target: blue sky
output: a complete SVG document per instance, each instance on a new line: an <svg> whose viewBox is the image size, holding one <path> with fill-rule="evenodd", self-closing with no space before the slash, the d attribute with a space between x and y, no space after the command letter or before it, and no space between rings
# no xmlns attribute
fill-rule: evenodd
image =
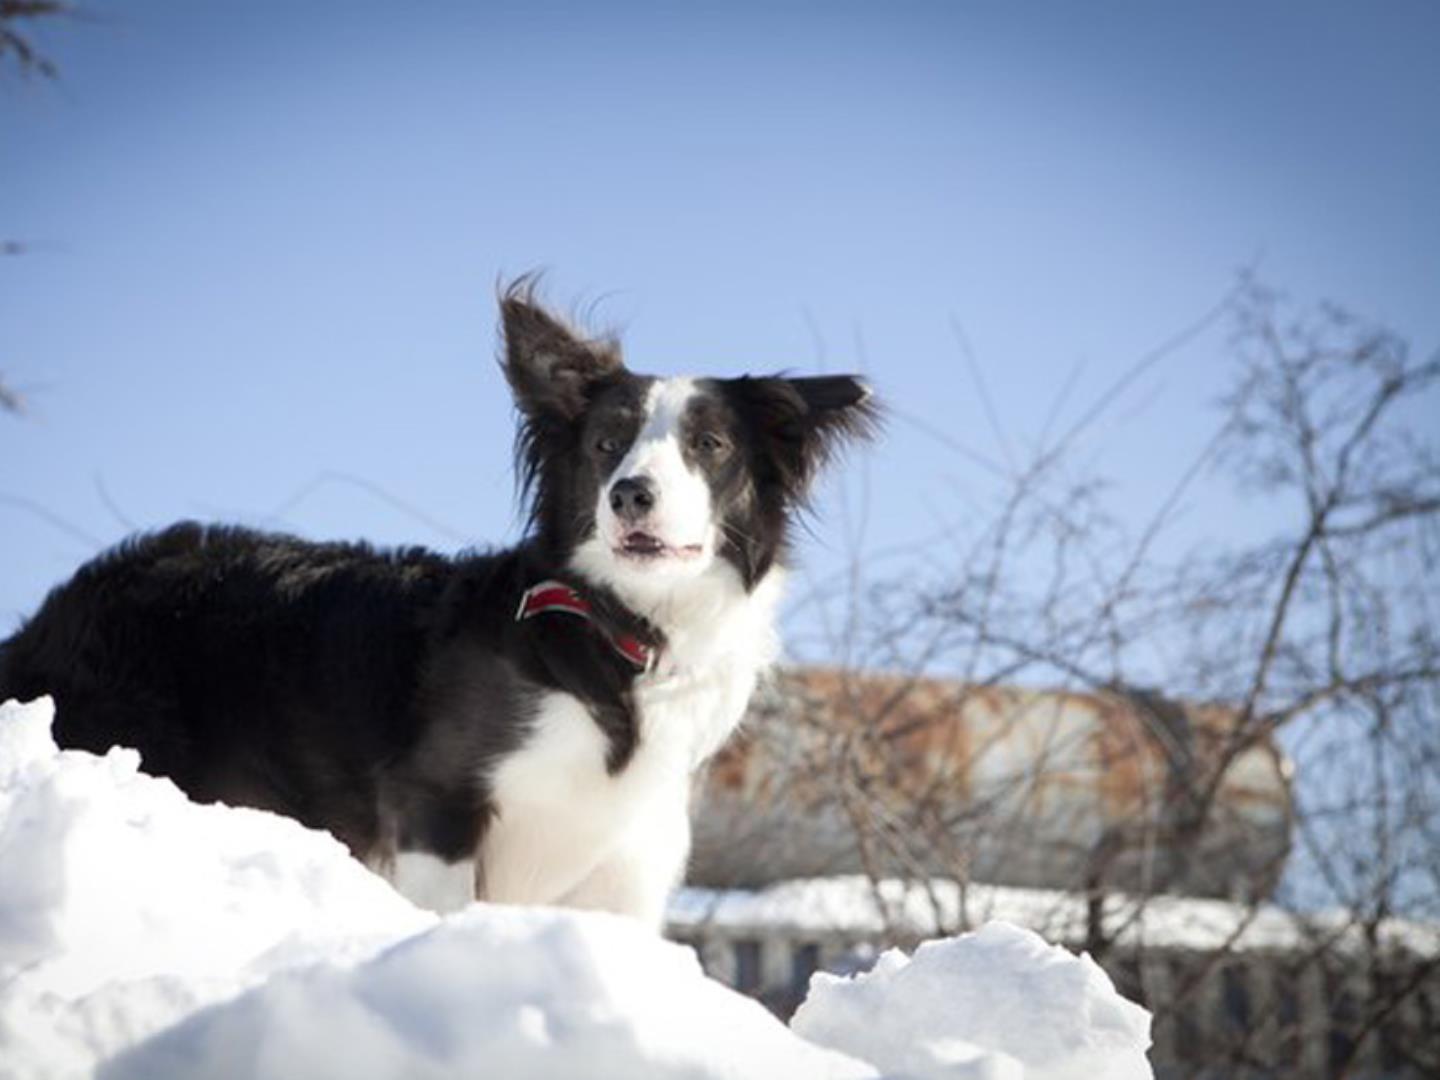
<svg viewBox="0 0 1440 1080"><path fill-rule="evenodd" d="M1430 3L558 5L86 2L87 19L46 24L36 35L63 72L58 84L0 73L0 236L32 245L26 257L0 259L0 373L30 399L25 418L0 417L0 628L8 628L99 545L184 516L238 520L312 534L454 547L514 539L509 404L496 371L493 290L497 276L545 266L558 303L594 304L596 322L623 328L631 365L656 372L861 368L895 410L888 436L845 474L852 494L867 481L869 549L911 543L964 516L995 478L926 432L938 429L995 463L1004 459L955 335L962 328L1012 447L1038 439L1065 384L1080 372L1054 426L1063 428L1140 356L1211 309L1244 264L1302 299L1330 298L1399 329L1427 352L1440 340L1440 8ZM1137 530L1210 437L1225 376L1225 331L1215 325L1166 358L1093 426L1073 452L1114 479L1113 504ZM1282 511L1233 503L1215 481L1191 495L1172 545L1241 539ZM837 565L846 519L833 483L801 559L817 575Z"/></svg>

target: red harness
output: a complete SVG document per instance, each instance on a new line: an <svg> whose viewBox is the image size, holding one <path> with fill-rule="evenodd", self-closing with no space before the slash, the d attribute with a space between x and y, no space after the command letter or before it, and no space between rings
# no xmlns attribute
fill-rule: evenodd
<svg viewBox="0 0 1440 1080"><path fill-rule="evenodd" d="M533 586L522 594L515 616L516 621L551 612L564 612L577 615L593 622L591 604L570 586L556 580L546 580ZM612 634L597 625L616 652L642 671L651 671L657 659L659 650L644 643L633 635L621 633Z"/></svg>

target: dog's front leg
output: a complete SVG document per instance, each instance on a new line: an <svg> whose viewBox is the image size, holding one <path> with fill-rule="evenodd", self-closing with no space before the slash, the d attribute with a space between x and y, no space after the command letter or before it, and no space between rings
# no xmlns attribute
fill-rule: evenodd
<svg viewBox="0 0 1440 1080"><path fill-rule="evenodd" d="M690 845L689 795L687 786L678 785L676 790L650 800L619 837L615 845L578 886L569 892L561 902L564 906L605 911L632 916L659 931L663 928L667 898L683 876Z"/></svg>

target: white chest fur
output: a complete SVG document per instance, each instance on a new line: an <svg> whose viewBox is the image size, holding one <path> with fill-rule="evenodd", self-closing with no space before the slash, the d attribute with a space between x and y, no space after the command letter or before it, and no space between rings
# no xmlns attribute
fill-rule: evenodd
<svg viewBox="0 0 1440 1080"><path fill-rule="evenodd" d="M655 672L641 678L635 687L640 739L634 756L617 775L606 772L607 741L581 702L554 691L541 697L532 732L523 747L500 764L488 780L496 812L481 849L478 882L481 895L492 901L515 903L573 903L657 918L666 891L677 882L688 847L688 799L691 774L739 724L760 672L773 661L776 650L774 610L781 586L780 571L774 571L750 593L736 587L710 591L706 604L693 597L686 610L647 613L667 630L667 647Z"/></svg>

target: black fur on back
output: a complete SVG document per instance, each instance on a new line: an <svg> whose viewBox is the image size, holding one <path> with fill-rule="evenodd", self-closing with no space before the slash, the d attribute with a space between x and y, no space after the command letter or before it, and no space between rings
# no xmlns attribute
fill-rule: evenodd
<svg viewBox="0 0 1440 1080"><path fill-rule="evenodd" d="M131 539L80 568L0 650L0 700L53 696L59 745L102 753L114 744L137 748L145 771L172 778L191 798L271 809L333 832L360 857L379 862L404 850L428 851L453 861L474 854L493 809L486 779L496 763L523 746L541 690L562 690L582 700L607 739L607 769L623 770L639 738L632 695L637 669L611 646L608 635L627 633L660 648L664 633L628 610L619 597L567 573L567 557L594 526L593 506L608 475L591 448L596 424L608 424L621 437L652 379L628 372L613 339L585 339L539 307L524 280L500 297L505 344L502 366L520 411L516 466L530 506L530 538L513 549L448 558L416 548L382 552L361 543L320 543L240 528L183 523ZM850 377L795 378L705 380L697 417L727 427L738 450L708 477L727 540L721 551L751 588L783 552L788 514L802 499L814 470L840 438L865 431L875 418L863 387ZM591 620L563 614L516 621L515 611L525 589L552 577L573 582L592 602Z"/></svg>
<svg viewBox="0 0 1440 1080"><path fill-rule="evenodd" d="M456 859L473 851L488 814L482 767L517 747L528 725L527 704L535 686L568 691L587 701L611 743L610 768L620 769L635 747L628 695L635 670L589 622L575 617L514 620L521 593L550 572L531 547L452 560L417 549L379 552L363 544L319 544L287 536L186 522L126 542L80 569L0 651L0 699L55 696L57 742L99 753L118 743L139 749L146 772L170 777L193 798L276 810L336 834L363 858L414 848ZM617 632L645 632L634 620L609 615L602 603L594 618Z"/></svg>

